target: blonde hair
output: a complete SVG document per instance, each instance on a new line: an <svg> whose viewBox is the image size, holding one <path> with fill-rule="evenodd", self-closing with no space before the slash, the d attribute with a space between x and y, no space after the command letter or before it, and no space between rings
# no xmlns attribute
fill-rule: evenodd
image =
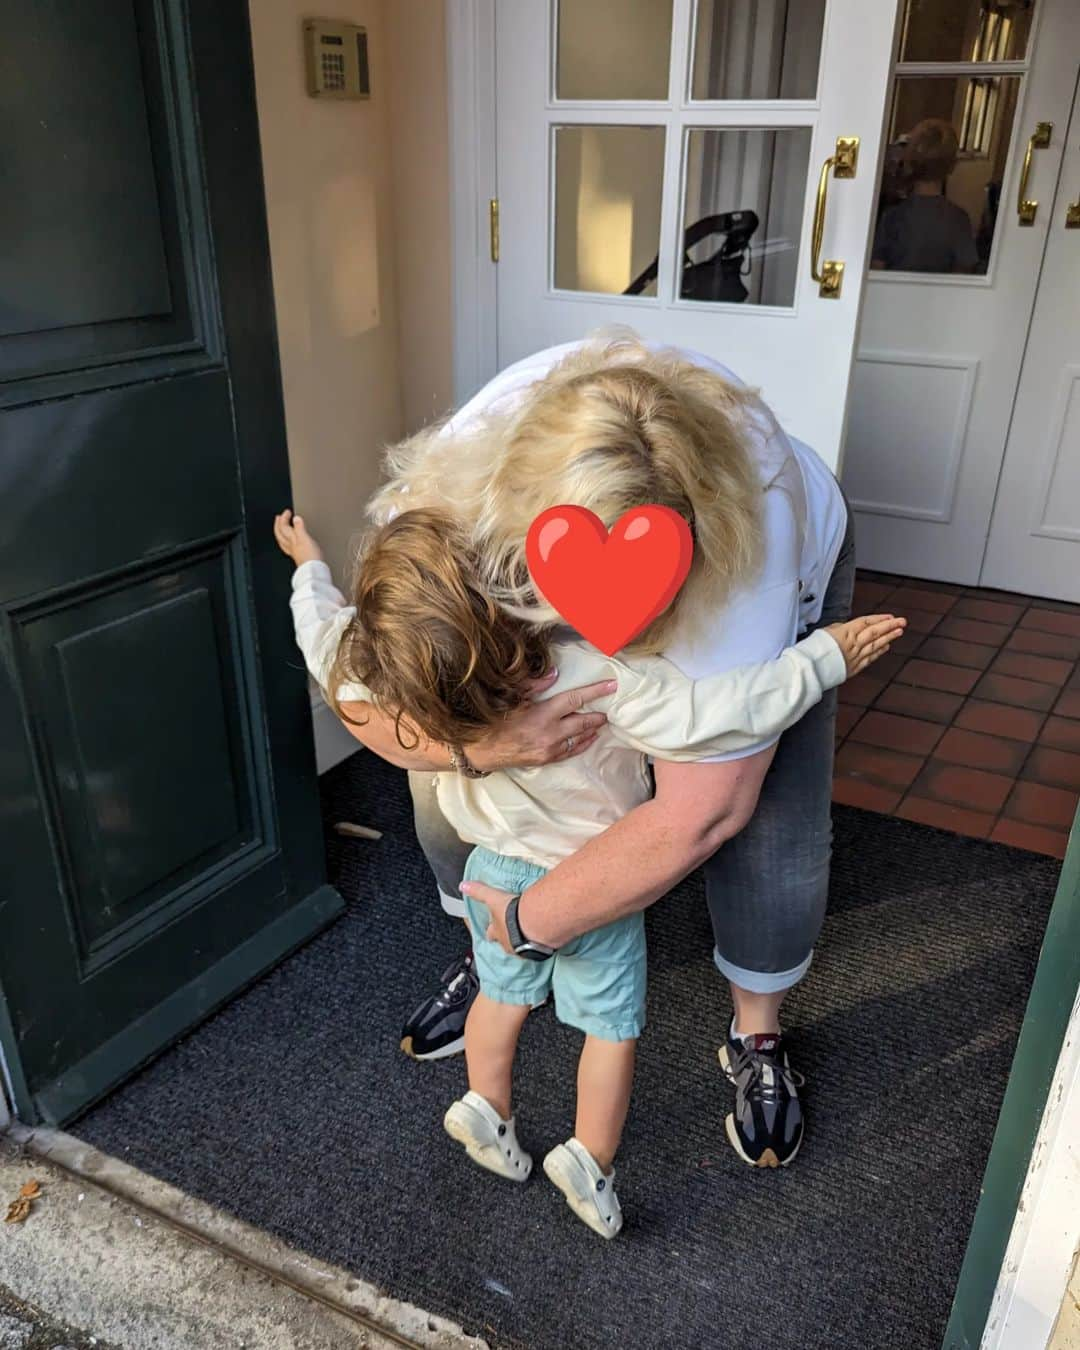
<svg viewBox="0 0 1080 1350"><path fill-rule="evenodd" d="M483 590L463 527L447 514L422 508L403 513L374 533L358 557L352 591L356 612L343 631L327 681L327 696L335 712L346 718L336 693L342 686L359 680L369 688L378 707L394 715L397 739L405 749L414 749L422 736L451 745L469 745L525 700L525 684L549 669L548 634L499 608Z"/></svg>
<svg viewBox="0 0 1080 1350"><path fill-rule="evenodd" d="M760 564L762 483L746 442L770 415L754 394L670 351L653 351L634 336L584 343L527 390L511 411L482 414L462 427L434 427L390 450L387 461L390 477L369 508L377 521L414 505L452 509L468 532L483 588L506 612L541 627L558 622L558 616L532 586L525 560L525 538L533 518L552 504L577 504L591 509L609 529L625 510L654 502L676 509L691 525L696 547L690 576L675 601L632 646L637 651L662 651L677 623L684 632L705 614L719 610L735 588L749 580Z"/></svg>

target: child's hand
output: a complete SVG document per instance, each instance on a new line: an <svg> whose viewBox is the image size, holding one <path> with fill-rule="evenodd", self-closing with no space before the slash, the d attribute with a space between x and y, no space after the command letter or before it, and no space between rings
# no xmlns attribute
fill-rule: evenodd
<svg viewBox="0 0 1080 1350"><path fill-rule="evenodd" d="M292 559L297 567L308 561L323 559L323 552L317 543L308 532L302 518L294 514L289 508L274 517L273 527L275 540L283 552Z"/></svg>
<svg viewBox="0 0 1080 1350"><path fill-rule="evenodd" d="M830 625L825 630L834 638L843 653L849 678L859 673L887 652L892 642L901 636L908 622L905 618L889 615L859 616L847 622Z"/></svg>

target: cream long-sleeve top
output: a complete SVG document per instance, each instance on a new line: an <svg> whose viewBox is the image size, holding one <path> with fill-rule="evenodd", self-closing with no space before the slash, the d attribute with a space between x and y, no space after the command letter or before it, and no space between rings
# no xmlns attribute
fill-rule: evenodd
<svg viewBox="0 0 1080 1350"><path fill-rule="evenodd" d="M435 774L438 805L463 840L551 868L651 796L648 757L679 762L693 761L759 744L784 732L847 676L841 648L827 632L820 629L771 660L692 680L662 656L607 656L575 635L552 643L551 653L559 678L541 697L598 681L616 679L617 691L587 706L607 714L607 724L593 744L578 756L545 766L501 770L476 780L450 771ZM313 560L295 569L291 601L297 642L310 672L323 689L343 630L355 612L333 582L328 566ZM353 683L338 690L341 700L374 702L368 688Z"/></svg>

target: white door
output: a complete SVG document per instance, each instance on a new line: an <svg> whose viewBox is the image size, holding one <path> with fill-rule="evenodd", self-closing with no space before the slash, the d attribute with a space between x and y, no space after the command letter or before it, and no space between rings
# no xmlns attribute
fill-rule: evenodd
<svg viewBox="0 0 1080 1350"><path fill-rule="evenodd" d="M854 370L843 482L857 510L860 562L868 568L947 581L1022 589L1019 574L981 575L983 556L1047 237L1060 235L1062 222L1053 202L1080 56L1080 4L1072 0L911 0L906 8L887 120L881 211L876 225ZM952 145L941 132L951 126Z"/></svg>
<svg viewBox="0 0 1080 1350"><path fill-rule="evenodd" d="M896 14L896 0L499 0L496 9L497 148L501 249L498 271L498 359L501 367L538 349L614 324L629 324L647 338L694 348L716 357L762 391L784 425L835 464L839 460ZM820 258L845 264L838 294L828 296L811 276L812 242L821 171L842 136L860 138L854 178L827 176ZM688 257L697 266L685 267L684 232L697 225Z"/></svg>
<svg viewBox="0 0 1080 1350"><path fill-rule="evenodd" d="M1010 429L982 575L982 584L1075 602L1080 601L1080 93L1074 100L1059 187L1048 213L1049 239Z"/></svg>

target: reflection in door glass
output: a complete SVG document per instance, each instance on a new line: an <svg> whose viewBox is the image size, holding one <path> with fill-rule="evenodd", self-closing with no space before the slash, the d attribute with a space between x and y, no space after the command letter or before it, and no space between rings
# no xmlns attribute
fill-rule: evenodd
<svg viewBox="0 0 1080 1350"><path fill-rule="evenodd" d="M557 289L622 294L655 259L659 248L665 129L658 126L564 126L555 128L555 176L554 284ZM640 287L636 293L656 295L654 270L652 281Z"/></svg>
<svg viewBox="0 0 1080 1350"><path fill-rule="evenodd" d="M686 189L683 222L683 262L678 292L682 299L791 307L794 299L811 137L810 127L769 130L750 129L700 129L690 131L687 144Z"/></svg>
<svg viewBox="0 0 1080 1350"><path fill-rule="evenodd" d="M1025 57L1032 16L1033 0L907 0L901 33L900 58L901 62L952 62L1018 60Z"/></svg>
<svg viewBox="0 0 1080 1350"><path fill-rule="evenodd" d="M877 270L985 274L993 244L1019 86L1020 76L970 77L899 76L896 83L870 266Z"/></svg>
<svg viewBox="0 0 1080 1350"><path fill-rule="evenodd" d="M567 100L666 100L668 93L672 21L672 0L558 0L557 15L556 98Z"/></svg>
<svg viewBox="0 0 1080 1350"><path fill-rule="evenodd" d="M692 96L696 100L768 100L813 99L816 95L826 0L698 0L694 46Z"/></svg>

